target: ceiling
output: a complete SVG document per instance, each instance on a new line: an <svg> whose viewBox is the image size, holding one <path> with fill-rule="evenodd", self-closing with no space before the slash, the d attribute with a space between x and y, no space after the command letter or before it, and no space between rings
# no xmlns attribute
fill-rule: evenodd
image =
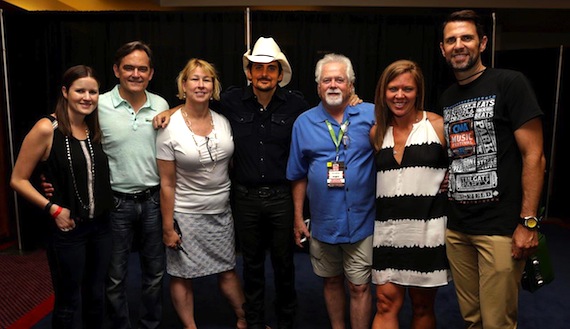
<svg viewBox="0 0 570 329"><path fill-rule="evenodd" d="M111 11L120 10L165 11L193 9L207 7L216 7L220 9L251 7L258 9L291 10L318 10L323 7L347 7L347 0L219 0L0 0L21 9L29 11ZM570 9L570 0L465 0L461 1L457 0L351 0L350 7L406 7L473 8L524 8L557 9Z"/></svg>

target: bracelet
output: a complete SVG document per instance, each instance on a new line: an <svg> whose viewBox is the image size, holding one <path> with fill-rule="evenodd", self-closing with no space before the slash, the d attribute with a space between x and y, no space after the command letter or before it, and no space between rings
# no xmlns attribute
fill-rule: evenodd
<svg viewBox="0 0 570 329"><path fill-rule="evenodd" d="M53 219L56 219L59 214L63 211L63 208L60 206L58 206L58 207L54 213L52 214L51 215Z"/></svg>
<svg viewBox="0 0 570 329"><path fill-rule="evenodd" d="M49 202L45 205L44 210L46 212L49 214L49 212L53 204L51 201L47 201Z"/></svg>

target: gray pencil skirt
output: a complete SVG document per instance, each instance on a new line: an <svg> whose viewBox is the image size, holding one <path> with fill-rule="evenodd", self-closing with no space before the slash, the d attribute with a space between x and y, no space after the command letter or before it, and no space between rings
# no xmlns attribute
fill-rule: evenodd
<svg viewBox="0 0 570 329"><path fill-rule="evenodd" d="M167 273L173 276L183 278L195 278L223 272L235 268L236 262L235 237L234 226L231 210L229 207L224 213L218 214L193 214L174 212L174 219L178 222L182 236L182 246L186 252L167 248L166 254L167 258Z"/></svg>

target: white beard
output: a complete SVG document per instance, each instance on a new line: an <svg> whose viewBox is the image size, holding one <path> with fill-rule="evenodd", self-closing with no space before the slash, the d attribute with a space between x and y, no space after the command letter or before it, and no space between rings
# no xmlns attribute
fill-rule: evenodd
<svg viewBox="0 0 570 329"><path fill-rule="evenodd" d="M328 105L333 106L337 106L342 104L343 100L342 94L332 94L326 93L325 96L325 101Z"/></svg>

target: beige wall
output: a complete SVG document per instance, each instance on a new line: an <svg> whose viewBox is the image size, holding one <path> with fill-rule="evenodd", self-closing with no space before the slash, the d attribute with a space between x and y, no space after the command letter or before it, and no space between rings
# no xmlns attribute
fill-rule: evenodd
<svg viewBox="0 0 570 329"><path fill-rule="evenodd" d="M547 9L570 9L570 1L565 0L434 0L353 0L349 2L343 0L219 0L3 0L6 2L21 8L32 11L37 10L78 11L117 10L176 10L200 7L257 7L265 9L288 10L318 10L324 7L346 7L349 3L350 7L422 7L445 8L524 8Z"/></svg>

